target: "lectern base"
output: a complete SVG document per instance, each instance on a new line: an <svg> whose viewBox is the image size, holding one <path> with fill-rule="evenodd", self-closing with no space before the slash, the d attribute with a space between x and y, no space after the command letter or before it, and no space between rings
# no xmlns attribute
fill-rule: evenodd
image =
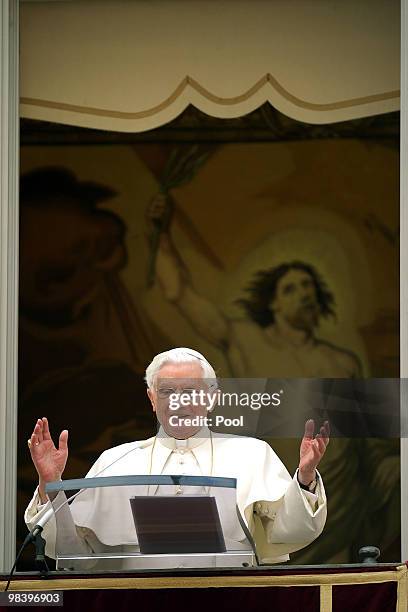
<svg viewBox="0 0 408 612"><path fill-rule="evenodd" d="M214 554L212 553L168 554L144 555L139 553L123 555L119 554L100 554L96 556L58 556L56 566L58 570L74 570L79 571L92 569L99 570L157 569L189 568L238 567L251 567L257 564L253 552L246 550Z"/></svg>

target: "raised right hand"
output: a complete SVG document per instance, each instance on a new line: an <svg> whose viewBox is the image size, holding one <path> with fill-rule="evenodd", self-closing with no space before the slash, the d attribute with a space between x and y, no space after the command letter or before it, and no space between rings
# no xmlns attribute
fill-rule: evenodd
<svg viewBox="0 0 408 612"><path fill-rule="evenodd" d="M39 477L40 483L42 490L46 483L60 479L65 468L68 456L68 448L67 444L68 438L68 430L63 430L59 437L59 446L56 448L50 434L47 417L43 417L42 419L38 419L30 439L30 453Z"/></svg>

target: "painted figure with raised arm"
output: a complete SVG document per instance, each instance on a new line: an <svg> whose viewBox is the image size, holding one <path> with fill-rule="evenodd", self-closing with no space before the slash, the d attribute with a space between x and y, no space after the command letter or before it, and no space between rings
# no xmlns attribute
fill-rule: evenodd
<svg viewBox="0 0 408 612"><path fill-rule="evenodd" d="M199 336L219 348L226 358L231 376L248 378L255 377L267 377L282 378L289 377L348 378L361 376L361 362L354 352L317 337L316 331L322 317L334 316L334 297L315 268L305 261L288 261L271 268L257 272L246 289L247 297L236 301L246 316L238 318L230 318L212 301L194 285L190 271L183 260L171 234L170 226L164 226L161 232L156 265L156 277L165 298L174 305ZM149 205L148 216L152 223L159 221L165 209L166 197L159 193Z"/></svg>

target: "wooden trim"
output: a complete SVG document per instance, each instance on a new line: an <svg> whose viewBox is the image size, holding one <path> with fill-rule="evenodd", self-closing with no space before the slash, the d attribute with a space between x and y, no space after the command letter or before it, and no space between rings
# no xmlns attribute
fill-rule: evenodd
<svg viewBox="0 0 408 612"><path fill-rule="evenodd" d="M320 585L320 612L332 612L332 585Z"/></svg>
<svg viewBox="0 0 408 612"><path fill-rule="evenodd" d="M391 571L327 574L293 575L289 574L282 576L215 576L159 577L101 578L61 578L42 580L14 580L10 586L10 590L27 591L51 590L106 589L163 589L178 588L182 589L191 588L237 588L270 587L275 586L282 587L305 586L368 584L391 582L406 583L408 569L405 565ZM0 584L0 590L4 590L6 584L3 580Z"/></svg>

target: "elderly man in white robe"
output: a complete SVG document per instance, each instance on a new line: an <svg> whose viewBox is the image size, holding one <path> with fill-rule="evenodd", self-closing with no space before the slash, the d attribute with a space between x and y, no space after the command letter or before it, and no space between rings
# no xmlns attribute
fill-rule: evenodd
<svg viewBox="0 0 408 612"><path fill-rule="evenodd" d="M128 443L106 450L88 472L87 477L126 475L179 475L229 477L237 480L237 505L255 542L259 560L263 563L274 563L289 560L289 553L309 545L323 530L327 514L327 502L322 480L317 467L325 452L329 439L329 427L327 422L314 435L315 423L311 420L306 422L304 436L300 446L299 466L292 478L278 457L267 443L255 438L215 433L202 424L208 408L201 402L185 406L176 414L169 401L169 395L175 391L191 390L192 381L202 381L203 385L216 380L215 372L205 357L193 349L176 348L157 355L146 370L147 393L160 425L157 435L147 440ZM113 497L109 489L89 490L85 496L80 495L65 511L64 521L71 521L71 532L82 551L99 552L126 550L126 546L117 546L107 533L106 508L117 525L116 538L128 543L134 540L134 525L130 511L123 515L123 508L129 506L129 499L121 499L120 486ZM57 448L51 438L47 417L37 421L28 443L32 459L39 476L39 484L25 512L25 522L32 530L51 505L45 490L45 484L62 479L68 456L68 429L61 432ZM47 556L56 557L56 523L54 517L44 525L43 536L46 541ZM202 487L195 487L187 493L202 494ZM202 417L197 425L191 425L191 418ZM159 485L149 494L161 494ZM103 521L100 517L102 505L105 509ZM183 487L179 487L176 493L183 495Z"/></svg>

